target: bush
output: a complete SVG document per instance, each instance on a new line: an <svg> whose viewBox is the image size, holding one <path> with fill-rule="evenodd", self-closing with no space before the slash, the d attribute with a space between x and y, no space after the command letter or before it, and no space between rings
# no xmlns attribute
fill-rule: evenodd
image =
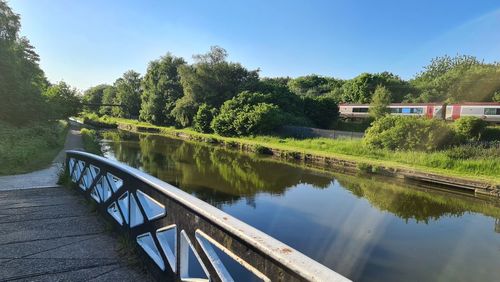
<svg viewBox="0 0 500 282"><path fill-rule="evenodd" d="M304 105L304 115L312 121L317 127L327 129L331 128L336 122L338 118L338 107L336 102L333 98L327 97L314 97L316 98L308 97L304 97L303 101Z"/></svg>
<svg viewBox="0 0 500 282"><path fill-rule="evenodd" d="M258 93L242 92L237 96L225 102L221 108L220 113L213 120L211 126L215 133L224 136L240 136L260 134L269 132L283 124L283 113L276 105L267 103L258 102L258 97L262 95Z"/></svg>
<svg viewBox="0 0 500 282"><path fill-rule="evenodd" d="M212 131L211 127L210 126L213 119L216 114L216 110L214 109L210 109L208 105L206 104L202 104L198 109L197 113L196 114L193 118L193 126L194 130L203 133L211 133Z"/></svg>
<svg viewBox="0 0 500 282"><path fill-rule="evenodd" d="M388 115L381 118L374 122L371 127L367 130L364 139L364 143L371 148L383 148L393 150L435 150L444 148L456 144L457 139L454 131L442 120L429 119L414 117L392 116Z"/></svg>
<svg viewBox="0 0 500 282"><path fill-rule="evenodd" d="M494 126L490 127L486 127L481 136L481 140L486 141L500 141L500 127L498 126Z"/></svg>
<svg viewBox="0 0 500 282"><path fill-rule="evenodd" d="M97 114L93 113L88 113L90 114L86 114L83 118L83 123L86 124L97 127L102 128L117 128L117 123L113 121L107 116L99 117Z"/></svg>
<svg viewBox="0 0 500 282"><path fill-rule="evenodd" d="M457 120L454 124L457 135L464 140L472 141L479 140L486 127L487 123L483 120L479 118L470 116L465 116Z"/></svg>

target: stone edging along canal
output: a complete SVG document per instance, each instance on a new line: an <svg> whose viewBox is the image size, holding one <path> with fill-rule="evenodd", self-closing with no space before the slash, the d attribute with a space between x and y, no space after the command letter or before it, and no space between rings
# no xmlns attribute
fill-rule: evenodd
<svg viewBox="0 0 500 282"><path fill-rule="evenodd" d="M264 154L271 155L276 158L291 161L300 161L326 167L340 167L345 170L352 171L362 171L380 175L408 179L437 185L441 187L471 191L478 194L496 197L500 197L500 185L476 180L471 180L457 177L453 177L432 173L428 173L410 169L397 167L386 167L353 161L335 157L316 155L288 150L264 147L236 141L226 141L213 138L206 138L185 132L171 131L163 131L156 127L149 127L122 123L118 123L118 129L138 133L152 133L161 134L185 140L190 140L239 149L243 151L256 152Z"/></svg>

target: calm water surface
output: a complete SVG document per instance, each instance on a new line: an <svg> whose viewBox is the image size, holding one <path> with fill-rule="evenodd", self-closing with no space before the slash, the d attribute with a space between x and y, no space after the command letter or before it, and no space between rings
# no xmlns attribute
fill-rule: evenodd
<svg viewBox="0 0 500 282"><path fill-rule="evenodd" d="M106 156L131 165L174 185L280 240L351 279L361 281L500 281L500 205L498 201L485 200L398 183L391 179L371 179L367 176L355 176L318 170L212 146L151 135L138 135L121 132L107 132L102 145Z"/></svg>

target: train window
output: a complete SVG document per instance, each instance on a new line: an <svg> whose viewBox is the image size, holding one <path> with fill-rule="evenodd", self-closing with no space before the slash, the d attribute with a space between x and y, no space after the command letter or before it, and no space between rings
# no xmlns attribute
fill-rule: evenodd
<svg viewBox="0 0 500 282"><path fill-rule="evenodd" d="M402 113L403 113L407 114L412 112L412 109L410 108L402 108Z"/></svg>
<svg viewBox="0 0 500 282"><path fill-rule="evenodd" d="M500 115L500 108L485 108L484 111L484 115Z"/></svg>
<svg viewBox="0 0 500 282"><path fill-rule="evenodd" d="M354 108L353 107L352 112L364 113L367 113L368 112L368 108Z"/></svg>
<svg viewBox="0 0 500 282"><path fill-rule="evenodd" d="M391 108L390 111L392 113L401 113L402 112L402 108Z"/></svg>
<svg viewBox="0 0 500 282"><path fill-rule="evenodd" d="M423 109L421 108L412 108L412 113L421 114L423 114Z"/></svg>

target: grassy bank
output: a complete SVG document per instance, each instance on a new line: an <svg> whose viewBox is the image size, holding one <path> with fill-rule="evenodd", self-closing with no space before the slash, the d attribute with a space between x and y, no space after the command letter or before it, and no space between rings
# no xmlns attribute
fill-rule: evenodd
<svg viewBox="0 0 500 282"><path fill-rule="evenodd" d="M48 166L62 148L63 148L67 131L67 122L63 121L53 122L31 124L27 126L19 127L4 123L0 123L0 175L20 174L44 168Z"/></svg>
<svg viewBox="0 0 500 282"><path fill-rule="evenodd" d="M84 149L88 152L99 155L102 155L100 143L99 145L99 139L96 131L91 129L83 128L80 131L82 138Z"/></svg>
<svg viewBox="0 0 500 282"><path fill-rule="evenodd" d="M378 167L411 169L416 171L434 173L446 176L463 178L484 181L496 185L500 184L500 148L477 149L475 153L466 157L457 156L456 150L449 150L434 152L394 151L369 149L364 146L361 140L333 139L320 138L300 140L289 138L284 139L270 136L264 136L237 138L222 137L214 134L202 134L189 129L176 129L172 127L161 127L134 120L115 118L109 118L110 122L127 125L132 125L140 128L144 131L156 132L164 135L189 137L189 139L212 143L220 143L234 147L251 147L257 152L264 153L274 149L286 151L293 157L300 158L306 155L312 156L329 157L356 162L360 170L366 167L373 169ZM468 151L471 148L463 148Z"/></svg>

